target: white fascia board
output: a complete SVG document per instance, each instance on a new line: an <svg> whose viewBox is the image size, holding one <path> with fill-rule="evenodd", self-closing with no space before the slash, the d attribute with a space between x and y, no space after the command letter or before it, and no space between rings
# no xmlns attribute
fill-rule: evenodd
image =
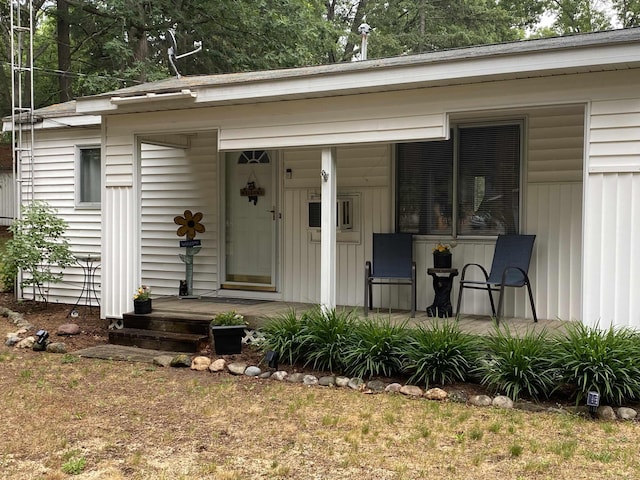
<svg viewBox="0 0 640 480"><path fill-rule="evenodd" d="M225 85L199 88L195 104L227 103L282 99L289 97L317 97L343 94L359 91L381 91L441 85L479 82L491 79L502 79L536 77L555 74L607 70L640 66L640 50L636 44L603 46L589 49L531 52L524 54L500 55L417 65L413 64L376 69L376 68L297 78L275 78L269 82L259 81L252 83L230 83Z"/></svg>
<svg viewBox="0 0 640 480"><path fill-rule="evenodd" d="M97 115L75 115L77 116L43 118L37 119L34 125L34 130L43 130L56 129L70 127L81 127L94 126L99 129L101 122L101 116ZM3 132L7 132L12 131L12 124L11 120L4 120L2 128ZM24 128L29 128L29 124L24 124Z"/></svg>
<svg viewBox="0 0 640 480"><path fill-rule="evenodd" d="M111 97L87 97L83 98L76 99L76 112L80 114L99 112L104 112L106 113L110 111L114 112L118 109L117 105L111 103Z"/></svg>

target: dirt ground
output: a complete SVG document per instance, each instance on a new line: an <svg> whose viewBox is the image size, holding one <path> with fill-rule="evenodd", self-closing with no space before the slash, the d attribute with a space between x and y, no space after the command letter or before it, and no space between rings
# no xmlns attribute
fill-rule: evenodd
<svg viewBox="0 0 640 480"><path fill-rule="evenodd" d="M467 480L487 477L585 480L591 477L632 479L640 469L637 452L637 422L593 422L577 416L483 408L449 402L428 402L395 395L364 395L350 389L309 387L303 385L185 369L161 368L146 364L92 359L15 349L0 345L0 403L3 407L0 435L0 478L14 480L124 480L208 479L221 480L312 478L322 480L351 480L363 478L398 480L435 477L444 480ZM68 305L16 303L10 295L1 294L0 305L22 314L36 329L48 329L54 342L59 324L70 322ZM95 315L73 319L81 328L82 334L64 339L70 352L108 342L108 324ZM246 347L241 355L226 358L255 364L262 359L259 351ZM482 387L472 384L447 385L444 389L481 393ZM0 319L0 335L15 330L8 319ZM306 373L324 374L297 367Z"/></svg>
<svg viewBox="0 0 640 480"><path fill-rule="evenodd" d="M0 293L0 305L15 312L21 313L24 317L34 328L29 334L34 334L38 330L43 329L49 331L51 341L63 341L67 346L69 352L78 350L96 345L108 343L108 321L100 319L96 308L93 313L88 312L80 317L74 319L69 316L72 305L50 303L46 305L42 303L30 301L17 301L12 293ZM60 325L66 323L77 323L81 329L81 334L62 338L55 336Z"/></svg>

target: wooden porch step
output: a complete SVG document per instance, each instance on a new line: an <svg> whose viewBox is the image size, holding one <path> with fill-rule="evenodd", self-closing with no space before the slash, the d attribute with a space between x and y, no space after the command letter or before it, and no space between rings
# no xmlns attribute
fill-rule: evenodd
<svg viewBox="0 0 640 480"><path fill-rule="evenodd" d="M200 350L203 344L206 344L209 340L208 334L173 332L148 329L124 327L126 328L111 330L109 332L109 343L114 345L135 346L140 348L151 349L166 351L194 353Z"/></svg>
<svg viewBox="0 0 640 480"><path fill-rule="evenodd" d="M131 313L125 313L123 316L123 326L127 328L189 334L199 334L208 336L211 317L191 314L183 315L174 313L158 312L155 311L151 313L142 315Z"/></svg>

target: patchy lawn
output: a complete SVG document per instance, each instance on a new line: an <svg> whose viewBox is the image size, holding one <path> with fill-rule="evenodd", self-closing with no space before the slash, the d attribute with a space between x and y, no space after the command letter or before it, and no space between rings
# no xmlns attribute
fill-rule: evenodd
<svg viewBox="0 0 640 480"><path fill-rule="evenodd" d="M413 399L393 394L365 395L348 389L312 387L270 380L156 367L146 364L87 359L1 347L0 352L0 403L3 407L0 425L0 470L4 479L201 479L237 480L244 479L475 479L479 478L538 479L636 478L640 467L637 444L638 422L604 423L562 414L501 410ZM25 309L25 317L39 328L49 328L65 320L68 306L50 306L49 314L36 308ZM73 339L73 350L106 341L103 324L97 319L78 320L85 333ZM0 335L16 330L7 319L0 318Z"/></svg>

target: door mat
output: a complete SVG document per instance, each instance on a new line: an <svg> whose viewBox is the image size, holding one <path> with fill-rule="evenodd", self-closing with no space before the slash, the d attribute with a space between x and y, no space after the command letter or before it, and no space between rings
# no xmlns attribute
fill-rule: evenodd
<svg viewBox="0 0 640 480"><path fill-rule="evenodd" d="M201 297L202 301L217 303L235 304L244 305L254 305L272 302L269 300L247 299L241 298L217 297Z"/></svg>

